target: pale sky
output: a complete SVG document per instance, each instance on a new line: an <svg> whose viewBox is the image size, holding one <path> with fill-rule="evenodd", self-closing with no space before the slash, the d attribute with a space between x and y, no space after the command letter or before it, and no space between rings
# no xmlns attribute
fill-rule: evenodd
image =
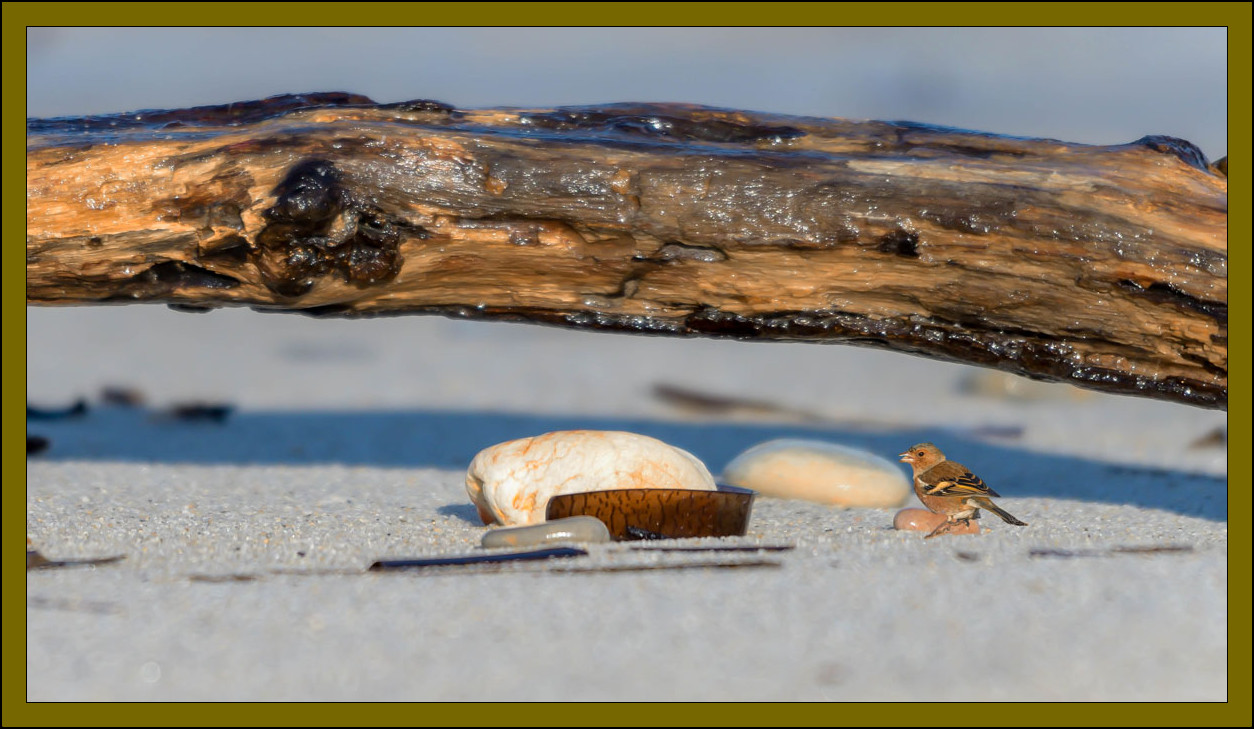
<svg viewBox="0 0 1254 729"><path fill-rule="evenodd" d="M380 102L431 98L461 107L574 105L629 101L675 101L789 114L918 121L1000 133L1100 144L1126 143L1148 134L1168 134L1197 143L1212 160L1227 154L1226 30L1222 28L992 28L988 29L856 28L40 28L28 30L28 116L80 115L231 102L285 93L340 90L363 93Z"/></svg>

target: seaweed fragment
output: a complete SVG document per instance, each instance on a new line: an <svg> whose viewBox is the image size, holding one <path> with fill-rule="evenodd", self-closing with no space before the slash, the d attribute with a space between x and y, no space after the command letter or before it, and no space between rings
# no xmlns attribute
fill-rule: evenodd
<svg viewBox="0 0 1254 729"><path fill-rule="evenodd" d="M587 552L581 549L568 547L557 547L499 554L479 554L462 556L408 559L384 560L376 561L369 567L369 571L381 571L401 569L415 569L437 567L462 566L520 561L529 561L586 556Z"/></svg>
<svg viewBox="0 0 1254 729"><path fill-rule="evenodd" d="M609 573L668 570L701 569L771 568L781 568L783 563L773 560L739 560L720 562L691 562L660 564L634 564L555 568L549 571L556 573Z"/></svg>
<svg viewBox="0 0 1254 729"><path fill-rule="evenodd" d="M125 555L118 555L102 558L95 558L68 560L49 560L36 550L28 549L26 562L27 570L83 566L93 566L117 562L125 558Z"/></svg>
<svg viewBox="0 0 1254 729"><path fill-rule="evenodd" d="M233 411L235 406L224 403L210 403L191 402L187 403L176 403L160 415L166 419L188 422L210 422L218 424L224 423Z"/></svg>
<svg viewBox="0 0 1254 729"><path fill-rule="evenodd" d="M1225 427L1221 426L1212 430L1190 443L1189 449L1220 448L1226 447L1227 443L1227 432Z"/></svg>
<svg viewBox="0 0 1254 729"><path fill-rule="evenodd" d="M244 573L238 574L223 574L219 575L205 574L195 574L189 575L188 579L192 582L214 583L250 582L259 579L256 575Z"/></svg>
<svg viewBox="0 0 1254 729"><path fill-rule="evenodd" d="M1073 558L1107 557L1123 554L1133 554L1190 553L1194 551L1194 547L1190 545L1130 545L1128 546L1116 546L1104 549L1084 549L1072 550L1056 548L1036 549L1029 550L1029 557L1036 558L1042 557Z"/></svg>
<svg viewBox="0 0 1254 729"><path fill-rule="evenodd" d="M100 392L100 399L102 403L111 406L131 408L142 407L146 399L144 393L137 388L121 385L105 385Z"/></svg>
<svg viewBox="0 0 1254 729"><path fill-rule="evenodd" d="M790 551L795 549L795 544L785 545L731 545L709 546L632 546L628 548L633 551L652 552L771 552Z"/></svg>

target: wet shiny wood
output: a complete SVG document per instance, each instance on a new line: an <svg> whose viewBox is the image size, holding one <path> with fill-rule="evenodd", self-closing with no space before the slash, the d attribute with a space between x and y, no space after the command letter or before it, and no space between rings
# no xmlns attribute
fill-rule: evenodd
<svg viewBox="0 0 1254 729"><path fill-rule="evenodd" d="M212 107L100 117L28 121L27 297L32 304L161 302L188 309L241 306L333 316L427 313L641 333L852 343L983 365L1087 387L1222 408L1227 400L1227 178L1189 142L1150 136L1125 145L1093 146L984 134L912 124L780 116L682 105L624 105L538 110L458 110L428 100L381 106L351 94L320 94Z"/></svg>

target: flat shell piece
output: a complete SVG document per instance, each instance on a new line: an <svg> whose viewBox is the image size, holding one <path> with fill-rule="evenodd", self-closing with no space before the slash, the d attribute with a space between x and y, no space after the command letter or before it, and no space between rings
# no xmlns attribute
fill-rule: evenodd
<svg viewBox="0 0 1254 729"><path fill-rule="evenodd" d="M611 537L606 525L597 518L590 516L573 516L530 526L497 528L486 532L481 541L481 547L488 548L519 547L560 542L600 543L610 542Z"/></svg>
<svg viewBox="0 0 1254 729"><path fill-rule="evenodd" d="M605 523L614 541L628 541L640 539L743 536L747 528L754 494L751 490L719 485L717 491L670 489L625 489L582 492L555 496L548 501L547 515L549 519L558 519L576 515L594 516Z"/></svg>
<svg viewBox="0 0 1254 729"><path fill-rule="evenodd" d="M653 489L716 490L714 479L701 461L688 452L647 436L617 431L576 430L555 432L501 443L483 450L473 459L466 476L466 490L485 524L520 526L543 523L549 498L560 494L615 489Z"/></svg>

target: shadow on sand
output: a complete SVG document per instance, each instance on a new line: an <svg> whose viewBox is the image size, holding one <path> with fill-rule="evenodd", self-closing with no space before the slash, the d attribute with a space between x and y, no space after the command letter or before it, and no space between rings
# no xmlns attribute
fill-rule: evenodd
<svg viewBox="0 0 1254 729"><path fill-rule="evenodd" d="M479 450L502 441L557 430L588 428L643 433L694 453L717 475L738 452L765 440L785 437L822 439L864 449L889 459L918 441L936 441L952 457L973 467L991 485L1005 497L1048 497L1137 506L1222 521L1227 519L1227 486L1225 478L1182 471L1133 467L1070 456L1037 453L1015 447L1012 440L981 441L959 432L936 428L860 431L852 428L786 424L653 421L636 419L447 411L312 411L235 413L221 423L191 423L155 420L146 411L103 407L78 418L28 423L28 432L50 438L50 448L31 459L143 462L209 465L345 465L399 468L464 469Z"/></svg>

